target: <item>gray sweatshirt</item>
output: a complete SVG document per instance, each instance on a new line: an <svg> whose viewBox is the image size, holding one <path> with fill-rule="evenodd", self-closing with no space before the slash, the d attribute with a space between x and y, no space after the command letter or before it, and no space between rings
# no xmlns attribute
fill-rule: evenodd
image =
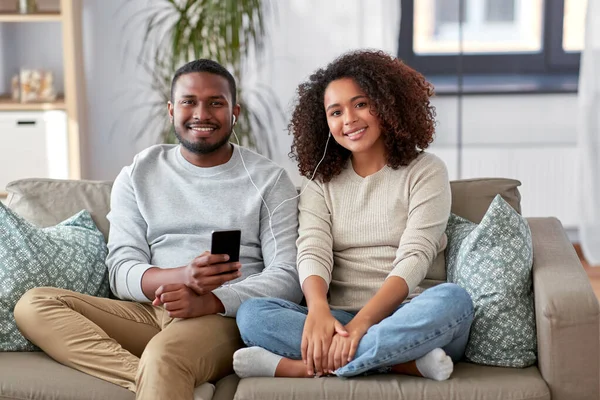
<svg viewBox="0 0 600 400"><path fill-rule="evenodd" d="M151 301L142 292L141 277L150 267L173 268L187 265L191 260L210 248L212 230L241 229L240 257L242 276L212 291L223 302L226 316L234 316L243 301L255 297L275 297L297 302L302 298L296 266L296 240L298 235L297 198L282 204L272 216L273 236L269 227L268 211L244 168L240 153L252 178L271 212L283 202L296 196L295 188L286 172L271 161L247 149L235 146L231 159L225 164L208 168L197 167L185 160L180 151L180 145L157 145L138 153L131 165L124 168L115 180L111 195L110 227L107 262L111 288L115 295L122 299L144 302Z"/></svg>

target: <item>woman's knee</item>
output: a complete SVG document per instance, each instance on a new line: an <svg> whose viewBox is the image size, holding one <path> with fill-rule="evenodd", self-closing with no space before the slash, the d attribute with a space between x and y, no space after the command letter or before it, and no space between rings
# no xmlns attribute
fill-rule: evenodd
<svg viewBox="0 0 600 400"><path fill-rule="evenodd" d="M253 298L243 302L236 314L236 320L241 336L252 335L256 332L261 330L265 325L263 322L264 318L269 318L269 313L275 309L280 307L279 300L272 298Z"/></svg>
<svg viewBox="0 0 600 400"><path fill-rule="evenodd" d="M449 309L454 310L462 314L473 314L474 308L471 297L467 291L459 285L452 283L443 283L427 290L438 299L439 299L441 304Z"/></svg>

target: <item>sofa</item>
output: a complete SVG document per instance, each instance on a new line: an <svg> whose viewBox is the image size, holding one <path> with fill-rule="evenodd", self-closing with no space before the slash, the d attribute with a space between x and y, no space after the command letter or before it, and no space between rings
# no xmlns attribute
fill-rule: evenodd
<svg viewBox="0 0 600 400"><path fill-rule="evenodd" d="M441 382L408 376L388 375L373 375L348 379L332 377L307 379L275 378L255 378L241 379L232 374L215 383L214 400L279 399L438 399L585 400L600 399L600 333L599 304L580 262L559 221L555 218L528 218L533 238L534 261L533 279L538 349L538 364L522 369L483 366L464 362L457 363L451 379ZM9 400L40 399L82 400L86 399L129 400L135 398L132 392L58 364L43 353L6 353L0 353L0 399ZM27 179L10 183L6 189L9 194L7 206L38 226L51 226L83 209L89 210L98 227L107 236L109 227L106 215L109 209L111 182L76 181L41 179ZM452 181L452 212L475 222L479 222L496 194L500 195L520 213L519 181L495 178ZM426 280L425 284L434 285L436 280Z"/></svg>

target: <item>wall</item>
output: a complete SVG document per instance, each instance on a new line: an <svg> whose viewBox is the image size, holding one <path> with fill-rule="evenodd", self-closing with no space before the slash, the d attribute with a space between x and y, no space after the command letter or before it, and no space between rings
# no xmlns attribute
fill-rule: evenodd
<svg viewBox="0 0 600 400"><path fill-rule="evenodd" d="M82 20L85 78L87 97L87 128L81 133L87 136L87 147L82 150L82 158L84 178L103 180L113 180L123 166L131 164L134 154L155 143L154 138L146 137L136 138L133 132L135 121L144 121L148 115L133 112L152 98L147 89L149 83L144 72L135 62L135 56L142 41L142 31L136 22L148 3L143 1L111 0L83 0Z"/></svg>
<svg viewBox="0 0 600 400"><path fill-rule="evenodd" d="M462 165L459 173L457 142L457 97L437 97L432 102L436 106L438 123L436 139L430 150L446 161L451 178L504 177L520 180L523 214L527 216L557 216L567 228L575 228L578 222L577 198L578 194L577 169L577 134L576 130L577 94L547 94L527 95L466 96L463 100L463 112Z"/></svg>

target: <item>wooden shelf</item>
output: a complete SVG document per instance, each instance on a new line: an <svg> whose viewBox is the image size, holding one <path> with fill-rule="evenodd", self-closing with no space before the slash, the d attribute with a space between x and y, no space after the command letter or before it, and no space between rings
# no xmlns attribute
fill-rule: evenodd
<svg viewBox="0 0 600 400"><path fill-rule="evenodd" d="M36 22L57 21L61 21L62 17L61 13L57 12L51 12L47 13L34 13L30 14L10 13L0 13L0 22Z"/></svg>
<svg viewBox="0 0 600 400"><path fill-rule="evenodd" d="M53 102L27 103L23 103L17 102L6 96L0 96L0 111L33 111L56 110L65 110L66 108L64 97L59 97Z"/></svg>
<svg viewBox="0 0 600 400"><path fill-rule="evenodd" d="M64 88L64 96L52 102L40 103L22 103L13 101L6 93L0 93L0 112L62 110L67 114L66 132L68 144L68 178L73 179L81 179L81 148L80 129L86 126L85 115L85 82L83 68L82 6L83 0L56 0L52 3L59 3L58 8L54 8L52 12L40 12L28 14L17 13L14 8L9 11L4 3L9 3L9 0L0 0L3 5L0 15L0 22L14 23L45 22L55 22L60 24L62 49ZM22 160L24 164L33 160ZM0 149L4 145L0 140ZM10 58L10 53L4 55ZM13 4L16 0L10 0ZM0 187L0 192L4 189Z"/></svg>

